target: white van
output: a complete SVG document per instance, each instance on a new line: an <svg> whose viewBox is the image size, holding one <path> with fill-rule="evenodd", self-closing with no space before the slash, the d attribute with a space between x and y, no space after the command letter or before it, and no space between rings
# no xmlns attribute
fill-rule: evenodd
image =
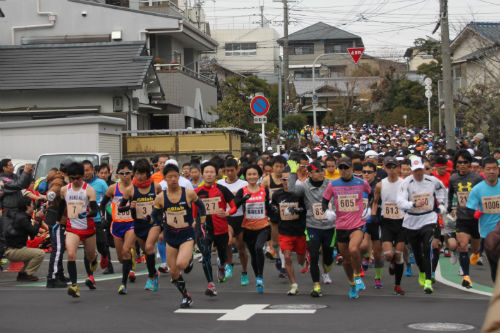
<svg viewBox="0 0 500 333"><path fill-rule="evenodd" d="M109 153L53 153L51 154L44 154L40 156L36 165L35 175L34 179L38 179L41 177L46 177L50 169L60 167L61 162L68 159L77 162L81 162L85 160L91 161L94 166L96 166L104 163L109 165L112 161Z"/></svg>

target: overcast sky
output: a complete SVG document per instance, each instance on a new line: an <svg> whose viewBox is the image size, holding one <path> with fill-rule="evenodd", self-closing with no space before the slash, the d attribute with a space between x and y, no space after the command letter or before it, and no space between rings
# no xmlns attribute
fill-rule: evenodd
<svg viewBox="0 0 500 333"><path fill-rule="evenodd" d="M439 17L439 0L298 0L294 2L289 2L290 14L289 34L321 21L358 35L362 37L367 53L371 55L390 58L396 58L401 57L407 47L412 46L415 38L430 36L439 40L440 29L432 36L432 32ZM264 4L264 15L271 27L275 28L282 37L283 33L283 16L282 3L271 0L206 0L204 4L205 13L212 29L245 28L259 27L260 17L260 6ZM454 38L463 26L470 21L481 21L496 22L500 21L500 0L449 0L450 37Z"/></svg>

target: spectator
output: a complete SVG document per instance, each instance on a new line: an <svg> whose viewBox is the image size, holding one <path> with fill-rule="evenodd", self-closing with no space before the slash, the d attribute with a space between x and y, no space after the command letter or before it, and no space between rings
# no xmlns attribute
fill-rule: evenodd
<svg viewBox="0 0 500 333"><path fill-rule="evenodd" d="M28 236L33 240L37 235L40 229L41 219L43 216L43 211L38 211L35 215L36 219L32 225L31 218L34 211L34 206L30 198L26 197L22 197L18 202L18 207L12 222L6 226L4 233L6 248L5 257L11 261L18 262L24 262L24 266L18 274L17 281L37 281L38 277L34 275L39 268L44 258L44 250L27 247Z"/></svg>
<svg viewBox="0 0 500 333"><path fill-rule="evenodd" d="M485 138L483 133L477 133L473 138L474 143L478 154L475 154L480 156L483 158L489 156L490 152L489 146Z"/></svg>

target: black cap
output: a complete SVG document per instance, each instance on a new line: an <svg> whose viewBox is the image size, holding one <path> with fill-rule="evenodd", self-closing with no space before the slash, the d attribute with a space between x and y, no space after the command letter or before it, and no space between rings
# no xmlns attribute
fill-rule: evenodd
<svg viewBox="0 0 500 333"><path fill-rule="evenodd" d="M352 162L350 158L346 157L343 157L338 160L338 166L344 165L350 168L352 166Z"/></svg>
<svg viewBox="0 0 500 333"><path fill-rule="evenodd" d="M322 162L316 161L312 161L307 167L307 168L309 172L318 171L323 171L323 167L321 163Z"/></svg>
<svg viewBox="0 0 500 333"><path fill-rule="evenodd" d="M392 156L386 156L383 161L384 165L387 165L392 164L397 166L398 164L398 162L396 158Z"/></svg>
<svg viewBox="0 0 500 333"><path fill-rule="evenodd" d="M73 163L73 160L69 159L64 159L60 164L59 170L62 172L66 173L69 166L69 165Z"/></svg>

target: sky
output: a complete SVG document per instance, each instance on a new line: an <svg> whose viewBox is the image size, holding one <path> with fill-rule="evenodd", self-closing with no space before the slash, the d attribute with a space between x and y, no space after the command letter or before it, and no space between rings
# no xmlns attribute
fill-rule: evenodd
<svg viewBox="0 0 500 333"><path fill-rule="evenodd" d="M432 36L432 32L439 18L439 0L297 0L289 3L289 34L302 29L319 21L332 25L362 37L365 47L365 53L375 56L393 59L401 59L406 49L412 46L415 39L429 36L436 39L440 39L440 29ZM283 6L281 0L205 0L203 6L207 20L210 24L210 29L229 29L254 28L260 25L260 6L264 5L264 15L270 26L277 30L279 34L283 36ZM471 21L500 22L500 0L449 0L450 38L454 38L467 23Z"/></svg>

